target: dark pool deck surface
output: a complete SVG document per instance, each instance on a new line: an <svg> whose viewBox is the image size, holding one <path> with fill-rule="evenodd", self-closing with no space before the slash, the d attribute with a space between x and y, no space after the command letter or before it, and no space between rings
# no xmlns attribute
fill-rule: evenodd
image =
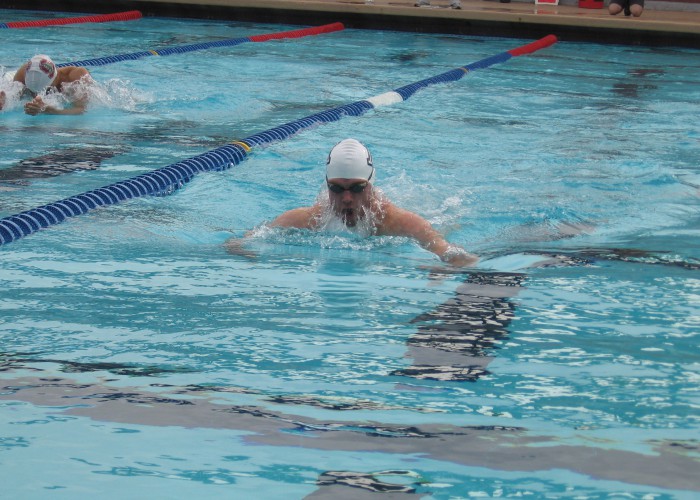
<svg viewBox="0 0 700 500"><path fill-rule="evenodd" d="M370 4L363 0L118 0L86 4L83 0L63 0L57 4L54 0L5 0L6 8L56 11L60 4L60 10L100 13L134 9L140 10L147 16L193 17L287 24L312 25L343 21L347 28L368 29L381 29L527 38L539 38L553 33L562 41L589 41L638 45L700 47L700 2L696 0L680 0L670 3L666 0L647 0L647 8L640 18L610 15L606 8L581 8L578 4L552 5L515 1L503 3L497 0L461 0L462 10L449 9L449 0L432 0L430 7L414 7L414 0L373 0Z"/></svg>

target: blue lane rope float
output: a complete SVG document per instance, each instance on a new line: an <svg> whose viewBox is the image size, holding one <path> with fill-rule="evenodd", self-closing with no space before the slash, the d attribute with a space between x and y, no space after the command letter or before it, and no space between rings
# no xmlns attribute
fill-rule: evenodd
<svg viewBox="0 0 700 500"><path fill-rule="evenodd" d="M290 38L298 38L340 31L344 29L344 25L338 22L316 27L244 37L206 42L166 48L155 50L147 50L136 52L56 64L57 67L77 66L88 67L95 67L130 60L135 60L151 56L164 56L214 48L234 46L249 42L262 42Z"/></svg>
<svg viewBox="0 0 700 500"><path fill-rule="evenodd" d="M531 53L554 44L557 40L553 34L540 40L444 73L371 98L324 111L233 142L205 153L135 177L13 215L0 220L0 246L12 242L37 231L99 207L115 204L128 199L146 195L167 195L180 188L200 172L225 170L242 162L254 147L286 139L305 129L325 123L337 121L346 116L359 116L374 108L406 100L417 91L431 85L459 80L470 71L481 69L506 61L513 57Z"/></svg>

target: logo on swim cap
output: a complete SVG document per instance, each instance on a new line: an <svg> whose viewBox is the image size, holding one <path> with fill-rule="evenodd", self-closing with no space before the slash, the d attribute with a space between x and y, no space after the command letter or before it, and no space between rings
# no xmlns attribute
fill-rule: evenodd
<svg viewBox="0 0 700 500"><path fill-rule="evenodd" d="M46 55L36 55L29 60L26 66L25 75L25 86L35 93L40 93L51 84L57 75L57 68L51 59Z"/></svg>
<svg viewBox="0 0 700 500"><path fill-rule="evenodd" d="M371 155L368 149L357 140L349 138L342 141L335 145L331 150L328 157L327 162L326 179L333 179L338 178L347 179L362 179L371 182L374 173L374 169Z"/></svg>

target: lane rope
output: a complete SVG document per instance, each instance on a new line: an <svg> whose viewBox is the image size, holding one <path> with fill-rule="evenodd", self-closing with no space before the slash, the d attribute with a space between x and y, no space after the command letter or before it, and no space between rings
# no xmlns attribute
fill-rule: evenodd
<svg viewBox="0 0 700 500"><path fill-rule="evenodd" d="M5 23L0 23L0 29L7 28L30 28L81 23L97 23L136 20L142 18L142 13L137 10L109 14L67 18L62 18L38 20L9 22Z"/></svg>
<svg viewBox="0 0 700 500"><path fill-rule="evenodd" d="M249 42L264 42L272 40L292 39L341 31L345 26L341 23L337 22L321 26L245 37L192 44L159 49L152 49L136 52L56 64L57 67L77 66L88 67L100 66L128 60L135 60L150 56L166 56L174 54L180 54L193 51L230 46L234 46Z"/></svg>
<svg viewBox="0 0 700 500"><path fill-rule="evenodd" d="M346 116L359 116L374 108L406 100L420 89L436 84L459 80L470 71L487 68L495 64L503 63L514 57L533 53L556 43L557 39L554 35L549 35L537 41L397 89L371 98L324 111L230 143L205 153L135 177L0 219L0 246L9 243L42 229L102 206L112 205L125 200L147 195L161 196L170 194L184 185L200 172L225 170L241 163L254 147L286 139L308 128L336 121Z"/></svg>

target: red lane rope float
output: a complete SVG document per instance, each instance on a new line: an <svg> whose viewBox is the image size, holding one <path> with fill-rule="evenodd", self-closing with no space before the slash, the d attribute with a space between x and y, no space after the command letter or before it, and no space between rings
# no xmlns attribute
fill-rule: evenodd
<svg viewBox="0 0 700 500"><path fill-rule="evenodd" d="M299 38L321 34L329 33L342 30L344 29L344 24L337 22L321 26L302 29L275 33L256 35L247 38L252 42L263 42L271 40L294 38Z"/></svg>
<svg viewBox="0 0 700 500"><path fill-rule="evenodd" d="M137 10L123 12L109 14L67 18L61 18L40 20L11 22L5 23L0 23L0 28L25 28L42 27L56 25L60 25L84 23L95 23L119 21L124 21L140 19L143 14Z"/></svg>
<svg viewBox="0 0 700 500"><path fill-rule="evenodd" d="M556 43L557 39L555 35L548 35L541 39L526 45L513 49L509 50L508 53L515 57L532 53L555 43Z"/></svg>

